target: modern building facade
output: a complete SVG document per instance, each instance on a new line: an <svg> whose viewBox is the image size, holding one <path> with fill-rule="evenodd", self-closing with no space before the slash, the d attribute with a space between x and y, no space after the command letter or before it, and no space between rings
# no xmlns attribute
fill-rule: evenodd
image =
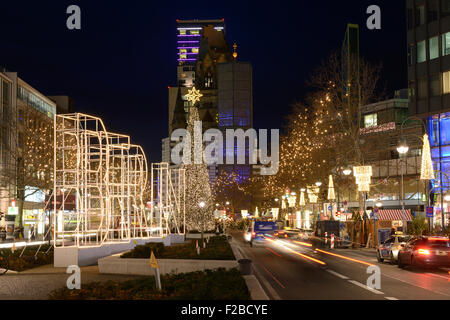
<svg viewBox="0 0 450 320"><path fill-rule="evenodd" d="M235 129L240 128L245 131L253 128L253 104L252 81L252 67L250 63L237 61L218 64L218 127L225 133L225 129ZM252 166L249 162L249 144L247 143L245 147L246 164L242 165L235 164L233 165L223 165L219 166L219 171L224 170L228 172L235 172L241 178L245 180L252 176ZM236 148L230 151L236 153ZM225 150L225 154L231 150Z"/></svg>
<svg viewBox="0 0 450 320"><path fill-rule="evenodd" d="M12 81L4 73L0 72L0 145L0 211L2 214L6 214L14 196L14 185L16 178L14 160L13 154L16 152L16 148L14 135L17 134L16 125L16 91Z"/></svg>
<svg viewBox="0 0 450 320"><path fill-rule="evenodd" d="M2 134L2 138L8 139L9 147L2 147L2 156L9 159L10 169L8 175L2 177L2 184L8 186L2 191L8 190L6 196L2 197L1 210L9 215L16 215L16 225L24 226L24 236L28 237L31 230L35 230L35 235L44 234L46 219L44 211L45 203L45 194L51 184L45 183L51 180L51 170L48 162L52 160L52 137L53 119L57 111L57 104L24 81L14 72L2 72L0 76L8 85L2 87L2 101L10 105L6 123L9 128L9 137ZM21 220L17 212L22 212ZM11 210L17 206L17 210Z"/></svg>
<svg viewBox="0 0 450 320"><path fill-rule="evenodd" d="M431 194L431 202L435 204L435 216L441 216L449 211L449 207L442 197L450 189L450 152L447 152L450 147L450 0L406 0L407 20L408 77L410 92L410 115L422 118L427 124L427 132L429 136L432 153L433 163L437 171L437 179L430 184Z"/></svg>
<svg viewBox="0 0 450 320"><path fill-rule="evenodd" d="M214 30L222 32L225 34L225 23L224 19L194 20L181 20L177 19L177 68L178 82L181 86L190 87L194 86L196 69L197 58L200 50L200 43L202 36L203 28L210 25Z"/></svg>

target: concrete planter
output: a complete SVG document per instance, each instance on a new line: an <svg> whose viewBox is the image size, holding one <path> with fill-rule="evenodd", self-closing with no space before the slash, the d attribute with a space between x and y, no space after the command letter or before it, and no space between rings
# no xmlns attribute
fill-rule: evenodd
<svg viewBox="0 0 450 320"><path fill-rule="evenodd" d="M98 260L99 273L108 274L120 274L139 275L154 276L154 269L151 268L149 264L149 259L120 258L120 254L110 256ZM158 259L158 263L160 271L160 274L175 273L182 273L198 271L203 271L207 269L211 269L224 268L228 269L237 268L238 264L236 260L198 260L176 259Z"/></svg>
<svg viewBox="0 0 450 320"><path fill-rule="evenodd" d="M201 234L194 233L192 234L186 234L186 239L201 239ZM209 237L213 237L217 235L214 233L204 233L203 238L204 236L204 240L205 239Z"/></svg>
<svg viewBox="0 0 450 320"><path fill-rule="evenodd" d="M136 245L142 245L151 242L156 242L163 243L166 247L175 244L184 243L185 240L184 235L171 234L164 238L140 238L132 239L128 242L109 243L96 247L80 247L80 248L72 246L68 247L56 247L54 253L54 267L67 267L71 265L86 266L96 264L98 260L100 263L100 258L106 257L111 255L133 249Z"/></svg>

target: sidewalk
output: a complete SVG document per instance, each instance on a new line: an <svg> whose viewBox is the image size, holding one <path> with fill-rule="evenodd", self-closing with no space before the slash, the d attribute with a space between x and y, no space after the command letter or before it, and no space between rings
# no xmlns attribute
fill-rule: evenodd
<svg viewBox="0 0 450 320"><path fill-rule="evenodd" d="M50 292L56 289L66 286L67 279L70 275L66 273L66 268L54 268L51 264L37 268L28 270L18 273L0 276L0 300L46 300ZM102 282L110 280L119 281L124 281L138 278L142 276L118 275L111 275L99 274L97 266L81 267L81 281L82 285L91 282Z"/></svg>

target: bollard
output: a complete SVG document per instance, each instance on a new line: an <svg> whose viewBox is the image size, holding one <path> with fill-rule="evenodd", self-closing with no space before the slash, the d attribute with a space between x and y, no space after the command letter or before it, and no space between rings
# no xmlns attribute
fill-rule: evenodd
<svg viewBox="0 0 450 320"><path fill-rule="evenodd" d="M330 247L330 249L334 249L334 243L335 241L334 236L335 238L334 234L331 234Z"/></svg>

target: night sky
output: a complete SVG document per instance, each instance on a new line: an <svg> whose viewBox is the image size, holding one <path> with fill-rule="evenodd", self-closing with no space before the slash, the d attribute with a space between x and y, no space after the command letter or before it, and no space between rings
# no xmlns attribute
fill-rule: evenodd
<svg viewBox="0 0 450 320"><path fill-rule="evenodd" d="M230 44L238 42L238 60L249 61L253 64L254 122L256 128L281 128L293 102L302 100L308 89L305 82L316 66L333 50L341 47L347 23L359 23L361 54L374 62L383 62L383 78L389 95L393 96L393 91L407 86L405 0L369 1L264 1L132 1L74 1L55 0L51 1L0 1L0 66L19 73L20 77L46 95L70 95L75 101L75 110L102 117L108 130L131 135L133 143L141 144L152 162L161 160L161 139L167 136L168 100L167 87L176 85L176 19L200 19L225 18L227 39ZM371 31L366 28L366 8L373 4L380 5L382 12L382 30ZM81 30L68 30L66 26L66 7L75 3L81 7Z"/></svg>

